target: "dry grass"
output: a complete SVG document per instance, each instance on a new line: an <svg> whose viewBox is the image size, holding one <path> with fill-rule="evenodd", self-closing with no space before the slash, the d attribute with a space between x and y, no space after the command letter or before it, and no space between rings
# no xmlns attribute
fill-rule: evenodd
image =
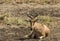
<svg viewBox="0 0 60 41"><path fill-rule="evenodd" d="M7 25L7 26L5 25L4 26L2 25L2 26L0 26L0 28L2 28L3 27L3 29L0 29L0 39L1 41L18 41L18 40L14 40L15 37L17 38L24 36L25 34L29 33L29 29L27 30L25 29L25 27L23 26L22 27L20 25L19 26L17 25L17 26L14 26L15 25L11 26L12 24L21 24L24 25L24 24L27 24L24 18L20 18L20 16L22 16L22 15L19 15L19 18L17 18L14 16L15 14L18 14L13 12L12 14L14 13L14 15L12 15L13 17L11 17L10 15L7 15L7 17L6 18L4 18L4 21L6 24L11 24L10 26ZM52 36L51 39L48 39L48 40L46 39L46 41L50 40L49 41L54 41L55 40L56 41L56 39L55 39L56 37L55 37L57 35L57 37L60 40L59 38L58 35L60 35L60 34L58 34L60 32L60 29L59 29L60 25L57 24L55 28L55 25L52 26L51 29L55 30L53 32L57 32L53 34L57 34L54 37L52 33ZM53 20L51 19L51 17L48 16L39 16L39 20L40 20L46 23L50 23L53 24ZM33 41L31 38L30 40L24 40L24 41ZM35 39L34 41L39 41ZM12 8L9 8L13 10ZM4 5L3 7L6 6ZM25 11L22 10L23 12ZM16 10L17 12L18 10ZM14 27L16 27L15 29ZM19 41L21 41L20 39ZM4 10L4 7L3 10ZM10 13L7 13L10 14ZM18 28L17 27L18 26ZM4 28L6 28L4 29ZM11 5L10 5L11 6ZM25 6L25 5L24 6ZM15 7L15 6L14 6ZM6 7L7 8L7 7ZM27 8L27 7L26 7ZM6 9L5 10L6 10ZM8 12L8 11L7 11ZM44 12L45 12L45 11ZM4 13L5 14L5 13ZM16 15L17 16L17 15ZM25 15L24 15L25 16ZM3 18L3 17L2 17ZM40 22L40 21L39 22ZM57 22L57 21L56 21ZM24 28L23 27L24 27ZM54 29L53 29L54 28ZM44 40L43 41L44 41Z"/></svg>
<svg viewBox="0 0 60 41"><path fill-rule="evenodd" d="M0 0L0 4L2 2L8 3L12 3L10 2L15 3L38 3L42 4L49 3L47 4L54 3L59 3L60 1L60 0Z"/></svg>

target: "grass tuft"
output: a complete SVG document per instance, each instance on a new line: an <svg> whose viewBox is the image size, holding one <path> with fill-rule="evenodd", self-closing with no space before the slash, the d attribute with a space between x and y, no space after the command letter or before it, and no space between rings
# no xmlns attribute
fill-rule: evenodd
<svg viewBox="0 0 60 41"><path fill-rule="evenodd" d="M49 16L38 16L38 19L42 22L50 24L54 24L54 20Z"/></svg>

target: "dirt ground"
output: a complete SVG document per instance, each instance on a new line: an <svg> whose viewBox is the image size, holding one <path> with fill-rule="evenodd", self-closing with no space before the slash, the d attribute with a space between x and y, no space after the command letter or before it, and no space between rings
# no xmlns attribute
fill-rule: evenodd
<svg viewBox="0 0 60 41"><path fill-rule="evenodd" d="M39 4L37 5L37 4L0 4L0 15L4 15L4 14L7 14L7 17L24 18L24 19L28 19L28 17L26 16L26 13L31 10L32 11L33 8L36 11L36 13L39 13L39 15L45 15L46 16L48 13L54 21L54 25L50 25L50 24L49 25L47 24L48 27L51 29L51 36L50 37L48 37L42 40L42 41L60 41L60 18L59 15L60 15L59 9L60 10L60 5L58 4L57 5L41 5ZM22 24L22 25L21 24L7 24L5 23L0 19L0 41L39 41L39 39L24 39L24 40L23 39L22 40L19 39L25 36L26 34L29 34L31 30L29 28L26 28L27 26L24 25ZM34 12L32 12L32 15ZM52 9L53 9L53 10ZM53 12L52 11L53 11ZM52 13L51 13L52 12ZM10 16L9 16L10 15ZM40 21L39 22L40 22Z"/></svg>

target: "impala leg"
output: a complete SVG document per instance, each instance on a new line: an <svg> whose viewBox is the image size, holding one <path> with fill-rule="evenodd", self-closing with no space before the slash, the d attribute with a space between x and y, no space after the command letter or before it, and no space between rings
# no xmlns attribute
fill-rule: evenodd
<svg viewBox="0 0 60 41"><path fill-rule="evenodd" d="M30 33L30 34L23 36L26 38L30 38L32 36L33 32L32 30Z"/></svg>
<svg viewBox="0 0 60 41"><path fill-rule="evenodd" d="M45 36L45 33L43 33L42 36L38 37L41 39L45 38L46 34Z"/></svg>

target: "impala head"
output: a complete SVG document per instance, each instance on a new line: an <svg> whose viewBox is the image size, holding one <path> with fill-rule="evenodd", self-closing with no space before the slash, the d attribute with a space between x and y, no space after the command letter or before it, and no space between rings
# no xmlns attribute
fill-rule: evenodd
<svg viewBox="0 0 60 41"><path fill-rule="evenodd" d="M28 22L30 22L31 28L33 26L38 19L36 17L39 15L37 14L32 15L34 14L27 14L27 15L29 18Z"/></svg>
<svg viewBox="0 0 60 41"><path fill-rule="evenodd" d="M31 26L33 26L37 20L38 19L33 19L35 18L29 20Z"/></svg>

